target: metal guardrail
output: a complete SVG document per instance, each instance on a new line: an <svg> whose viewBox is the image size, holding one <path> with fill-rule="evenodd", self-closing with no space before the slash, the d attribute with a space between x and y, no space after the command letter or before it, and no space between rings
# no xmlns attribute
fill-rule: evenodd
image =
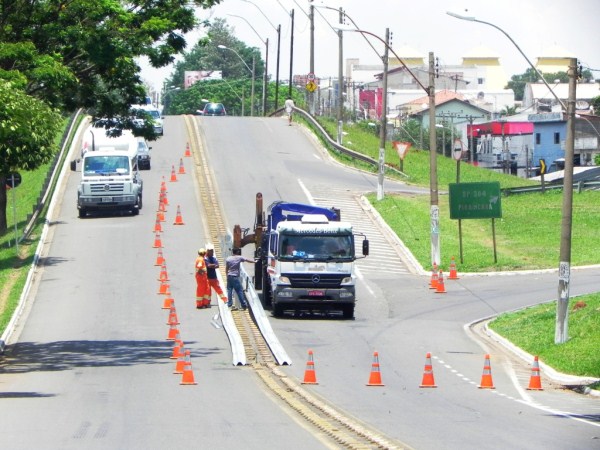
<svg viewBox="0 0 600 450"><path fill-rule="evenodd" d="M563 184L545 184L544 186L540 185L532 186L528 186L509 188L505 188L501 190L502 194L506 196L517 194L527 193L540 192L547 190L559 190L563 189ZM600 181L579 181L574 183L573 184L573 189L578 192L589 190L600 190Z"/></svg>
<svg viewBox="0 0 600 450"><path fill-rule="evenodd" d="M323 139L332 147L338 152L352 158L372 165L376 168L380 167L378 161L370 157L363 154L347 148L337 143L337 141L333 140L326 131L312 115L306 111L296 107L294 109L295 113L299 114L308 122L312 125L322 139ZM406 177L406 174L386 164L386 170L390 170L402 176ZM271 116L276 116L285 112L284 108L281 108L271 113Z"/></svg>

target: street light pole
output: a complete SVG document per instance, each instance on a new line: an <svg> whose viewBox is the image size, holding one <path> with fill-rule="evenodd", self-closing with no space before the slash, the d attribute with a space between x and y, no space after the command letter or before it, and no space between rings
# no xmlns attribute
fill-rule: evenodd
<svg viewBox="0 0 600 450"><path fill-rule="evenodd" d="M265 44L265 65L263 79L263 92L262 96L263 100L263 104L262 108L263 116L266 115L266 84L267 80L268 64L268 54L269 50L268 45L268 39L263 40L261 36L251 24L248 20L241 16L231 14L227 14L230 16L239 18L245 21L259 38L261 42ZM253 55L253 87L254 89L255 63L255 59ZM252 105L252 110L254 109L254 105Z"/></svg>
<svg viewBox="0 0 600 450"><path fill-rule="evenodd" d="M576 95L577 61L574 57L570 59L568 72L569 78L568 103L566 106L545 80L542 75L527 57L513 39L501 28L491 23L478 20L473 17L465 17L448 11L447 14L458 19L476 22L488 25L500 31L510 40L543 82L550 92L561 106L567 117L567 132L565 146L565 163L563 183L563 196L561 229L558 294L555 330L555 344L565 343L568 339L568 311L570 280L572 221L573 171L575 128L575 107Z"/></svg>
<svg viewBox="0 0 600 450"><path fill-rule="evenodd" d="M266 14L262 11L260 7L253 2L249 0L242 0L248 3L250 3L256 7L274 29L277 33L277 49L276 72L276 80L275 101L274 110L278 109L279 78L280 56L280 44L281 24L275 27ZM266 60L265 73L267 73L268 61L268 41L267 44L267 49ZM263 102L263 113L266 114L266 104L264 99ZM267 79L267 76L264 77Z"/></svg>
<svg viewBox="0 0 600 450"><path fill-rule="evenodd" d="M250 115L253 116L254 108L254 97L255 75L255 57L253 53L253 61L251 69L237 51L224 45L221 44L216 46L219 48L229 50L236 54L236 55L250 72L252 77L251 90L251 110ZM242 109L243 111L243 104Z"/></svg>

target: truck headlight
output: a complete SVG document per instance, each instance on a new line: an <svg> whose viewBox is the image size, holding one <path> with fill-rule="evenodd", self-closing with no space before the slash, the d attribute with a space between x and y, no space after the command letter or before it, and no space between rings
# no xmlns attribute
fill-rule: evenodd
<svg viewBox="0 0 600 450"><path fill-rule="evenodd" d="M351 276L347 276L349 277L344 277L341 281L341 285L349 285L354 284Z"/></svg>
<svg viewBox="0 0 600 450"><path fill-rule="evenodd" d="M289 278L286 276L280 276L279 279L278 278L280 284L285 284L289 285L291 284Z"/></svg>

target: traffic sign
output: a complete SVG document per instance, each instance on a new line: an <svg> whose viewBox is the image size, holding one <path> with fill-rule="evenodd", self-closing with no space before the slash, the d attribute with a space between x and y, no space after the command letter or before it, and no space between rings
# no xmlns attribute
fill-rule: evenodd
<svg viewBox="0 0 600 450"><path fill-rule="evenodd" d="M314 81L309 81L306 85L306 89L310 92L314 92L317 88L316 82L315 84Z"/></svg>
<svg viewBox="0 0 600 450"><path fill-rule="evenodd" d="M453 157L456 161L460 161L463 151L463 145L461 140L457 138L457 139L454 140L453 151Z"/></svg>
<svg viewBox="0 0 600 450"><path fill-rule="evenodd" d="M315 74L311 72L312 73L308 73L307 78L308 81L314 81L315 79Z"/></svg>
<svg viewBox="0 0 600 450"><path fill-rule="evenodd" d="M21 184L22 178L20 174L16 172L6 175L6 187L9 188L15 188L19 186Z"/></svg>
<svg viewBox="0 0 600 450"><path fill-rule="evenodd" d="M547 173L547 167L545 161L545 159L539 159L540 167L540 174L543 174Z"/></svg>
<svg viewBox="0 0 600 450"><path fill-rule="evenodd" d="M450 219L472 219L501 218L501 194L499 182L476 182L472 183L449 183Z"/></svg>

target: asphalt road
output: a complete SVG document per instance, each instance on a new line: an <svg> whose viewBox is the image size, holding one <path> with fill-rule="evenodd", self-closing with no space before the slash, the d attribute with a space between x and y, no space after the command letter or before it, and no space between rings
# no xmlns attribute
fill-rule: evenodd
<svg viewBox="0 0 600 450"><path fill-rule="evenodd" d="M206 243L203 215L212 213L200 209L190 158L184 160L188 172L170 183L171 170L178 168L187 140L182 118L170 116L165 122L165 136L152 145L152 170L144 173L144 208L138 217L102 216L78 220L75 202L78 173L67 173L62 200L56 207L30 300L0 368L0 437L5 448L217 448L325 448L323 440L282 409L249 368L232 366L229 344L223 331L210 327L211 310L194 310L193 262L198 248ZM556 449L600 448L600 400L562 390L526 391L530 368L485 339L478 339L465 330L465 324L504 311L556 298L556 273L468 277L446 282L447 294L434 294L428 288L428 276L414 273L397 243L383 236L378 224L358 200L361 192L376 190L376 177L335 165L301 128L277 118L198 117L204 136L204 143L229 227L253 225L256 193L262 191L266 206L273 200L343 204L343 211L375 244L369 257L357 263L362 277L358 290L359 301L354 322L327 317L271 319L273 327L295 364L281 369L302 380L308 349L313 350L318 384L307 388L342 409L417 449L533 448ZM159 268L155 266L154 230L160 185L166 179L169 204L161 238L184 343L190 351L196 386L180 386L181 375L175 375L162 296L157 294ZM600 286L598 268L573 272L571 295L594 291ZM426 353L431 352L437 389L420 389ZM490 354L495 390L478 389L486 352ZM366 386L377 350L384 386ZM386 189L398 191L416 190L386 181ZM173 226L177 204L185 225Z"/></svg>

